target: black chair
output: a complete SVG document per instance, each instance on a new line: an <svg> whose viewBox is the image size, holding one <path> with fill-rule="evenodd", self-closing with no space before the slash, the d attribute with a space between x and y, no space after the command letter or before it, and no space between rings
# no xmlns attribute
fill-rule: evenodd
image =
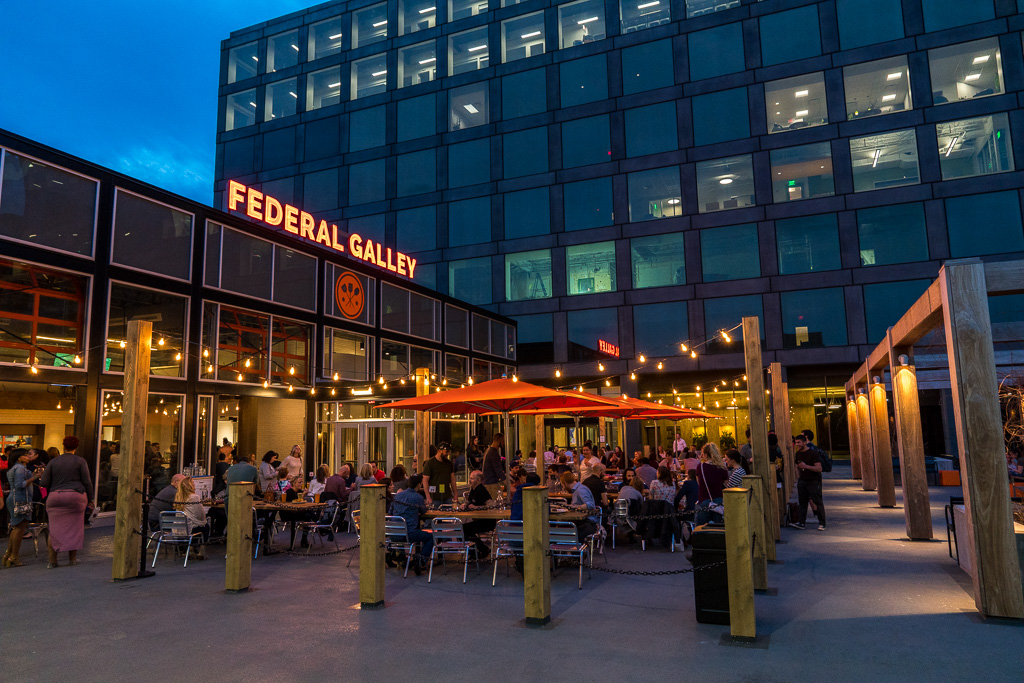
<svg viewBox="0 0 1024 683"><path fill-rule="evenodd" d="M956 532L954 512L954 507L958 505L964 505L964 497L950 497L950 503L946 505L944 511L945 513L948 548L949 557L953 558L956 547ZM959 564L958 550L955 558Z"/></svg>

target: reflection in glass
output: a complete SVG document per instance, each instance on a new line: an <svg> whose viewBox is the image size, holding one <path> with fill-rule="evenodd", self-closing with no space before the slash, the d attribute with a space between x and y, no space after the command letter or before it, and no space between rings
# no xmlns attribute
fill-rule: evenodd
<svg viewBox="0 0 1024 683"><path fill-rule="evenodd" d="M503 115L505 119L516 118L545 111L547 107L546 100L546 70L542 68L508 75L501 79Z"/></svg>
<svg viewBox="0 0 1024 683"><path fill-rule="evenodd" d="M490 321L482 316L474 313L472 316L472 333L473 341L472 346L474 351L485 353L491 353L491 343L490 334L491 330ZM484 376L488 375L490 369L484 371ZM479 376L475 367L473 372ZM485 368L488 365L484 363Z"/></svg>
<svg viewBox="0 0 1024 683"><path fill-rule="evenodd" d="M615 254L615 243L610 241L601 243L569 246L566 249L567 287L569 295L616 291Z"/></svg>
<svg viewBox="0 0 1024 683"><path fill-rule="evenodd" d="M309 29L308 52L307 60L311 61L335 54L340 54L342 47L342 18L338 16L311 25Z"/></svg>
<svg viewBox="0 0 1024 683"><path fill-rule="evenodd" d="M869 343L878 343L885 338L887 329L898 321L917 300L933 281L929 279L916 280L865 285L863 289L867 336Z"/></svg>
<svg viewBox="0 0 1024 683"><path fill-rule="evenodd" d="M669 0L619 0L621 27L620 32L624 34L667 23L671 20Z"/></svg>
<svg viewBox="0 0 1024 683"><path fill-rule="evenodd" d="M266 90L266 104L264 114L264 120L269 121L273 119L294 115L297 110L297 80L294 78L267 85Z"/></svg>
<svg viewBox="0 0 1024 683"><path fill-rule="evenodd" d="M844 294L842 288L827 288L814 290L785 292L781 294L783 341L783 348L809 348L847 345L847 337Z"/></svg>
<svg viewBox="0 0 1024 683"><path fill-rule="evenodd" d="M884 265L928 260L929 254L923 204L918 203L864 209L857 212L861 266Z"/></svg>
<svg viewBox="0 0 1024 683"><path fill-rule="evenodd" d="M352 62L351 83L351 99L356 99L386 92L387 70L387 53L383 53Z"/></svg>
<svg viewBox="0 0 1024 683"><path fill-rule="evenodd" d="M684 248L684 234L679 232L633 239L630 243L631 251L633 287L636 289L685 284L686 280Z"/></svg>
<svg viewBox="0 0 1024 683"><path fill-rule="evenodd" d="M397 156L397 173L396 194L400 197L432 192L436 189L437 173L436 154L434 149L429 149L418 152Z"/></svg>
<svg viewBox="0 0 1024 683"><path fill-rule="evenodd" d="M484 305L492 302L491 287L491 261L489 257L477 258L449 262L449 295L462 301L477 305Z"/></svg>
<svg viewBox="0 0 1024 683"><path fill-rule="evenodd" d="M409 361L409 345L381 339L381 375L387 380L403 378L409 376L411 372Z"/></svg>
<svg viewBox="0 0 1024 683"><path fill-rule="evenodd" d="M672 44L669 39L624 48L621 52L623 95L671 86L674 81Z"/></svg>
<svg viewBox="0 0 1024 683"><path fill-rule="evenodd" d="M448 40L448 55L449 75L455 75L489 67L489 54L487 26L451 35Z"/></svg>
<svg viewBox="0 0 1024 683"><path fill-rule="evenodd" d="M258 42L253 42L229 49L227 83L229 84L256 76L259 61L258 54Z"/></svg>
<svg viewBox="0 0 1024 683"><path fill-rule="evenodd" d="M113 282L111 288L107 334L106 356L108 365L106 371L124 372L125 350L120 347L120 340L127 339L129 322L133 320L146 320L153 322L153 340L150 363L150 375L180 377L184 376L186 349L185 339L187 298L155 290L140 288Z"/></svg>
<svg viewBox="0 0 1024 683"><path fill-rule="evenodd" d="M755 205L752 159L750 154L696 163L698 202L698 212L705 213L746 207Z"/></svg>
<svg viewBox="0 0 1024 683"><path fill-rule="evenodd" d="M399 0L398 7L399 35L405 35L434 27L437 21L437 0Z"/></svg>
<svg viewBox="0 0 1024 683"><path fill-rule="evenodd" d="M568 332L568 353L570 362L607 359L608 355L600 350L602 340L614 346L619 346L618 317L616 308L605 308L574 311L567 312Z"/></svg>
<svg viewBox="0 0 1024 683"><path fill-rule="evenodd" d="M755 223L702 230L700 235L703 282L711 282L757 277L761 275L757 227Z"/></svg>
<svg viewBox="0 0 1024 683"><path fill-rule="evenodd" d="M509 239L546 234L550 233L549 194L547 186L504 194L505 239Z"/></svg>
<svg viewBox="0 0 1024 683"><path fill-rule="evenodd" d="M228 95L226 99L225 118L225 131L229 131L255 124L257 107L256 98L256 88L242 92Z"/></svg>
<svg viewBox="0 0 1024 683"><path fill-rule="evenodd" d="M907 56L899 56L888 59L845 67L843 73L846 101L846 111L848 119L862 118L913 109L912 104Z"/></svg>
<svg viewBox="0 0 1024 683"><path fill-rule="evenodd" d="M704 304L705 332L708 342L705 347L707 353L731 353L742 352L743 346L742 326L730 333L732 341L727 343L718 332L722 330L731 330L742 324L742 317L757 316L763 344L765 332L762 297L758 294L754 295L705 299Z"/></svg>
<svg viewBox="0 0 1024 683"><path fill-rule="evenodd" d="M683 301L672 301L670 302L636 306L632 307L635 346L636 352L657 356L669 356L679 351L679 344L689 338L687 302Z"/></svg>
<svg viewBox="0 0 1024 683"><path fill-rule="evenodd" d="M563 184L564 225L566 231L571 231L608 226L613 224L612 189L612 179L607 177Z"/></svg>
<svg viewBox="0 0 1024 683"><path fill-rule="evenodd" d="M895 187L920 183L915 128L850 139L850 148L855 192Z"/></svg>
<svg viewBox="0 0 1024 683"><path fill-rule="evenodd" d="M506 20L501 23L502 61L506 63L527 57L539 55L545 53L544 16L542 11Z"/></svg>
<svg viewBox="0 0 1024 683"><path fill-rule="evenodd" d="M634 222L681 215L680 183L678 167L668 167L632 173L628 175L629 220Z"/></svg>
<svg viewBox="0 0 1024 683"><path fill-rule="evenodd" d="M713 13L719 11L736 8L740 6L740 0L686 0L687 18L695 17Z"/></svg>
<svg viewBox="0 0 1024 683"><path fill-rule="evenodd" d="M398 88L429 82L434 79L436 74L436 52L434 40L398 49Z"/></svg>
<svg viewBox="0 0 1024 683"><path fill-rule="evenodd" d="M410 291L387 283L381 283L381 325L383 329L409 334L409 316L410 306L409 301Z"/></svg>
<svg viewBox="0 0 1024 683"><path fill-rule="evenodd" d="M519 316L514 318L517 323L517 329L518 337L517 350L521 357L530 359L530 363L552 362L554 358L553 329L552 314L543 314Z"/></svg>
<svg viewBox="0 0 1024 683"><path fill-rule="evenodd" d="M835 214L823 214L775 221L776 239L780 274L787 274L833 270L841 268L837 220Z"/></svg>
<svg viewBox="0 0 1024 683"><path fill-rule="evenodd" d="M485 124L489 122L489 99L487 81L468 85L458 88L449 89L449 130L453 131Z"/></svg>
<svg viewBox="0 0 1024 683"><path fill-rule="evenodd" d="M608 98L607 67L607 58L605 54L563 62L559 67L560 97L562 108L603 100Z"/></svg>
<svg viewBox="0 0 1024 683"><path fill-rule="evenodd" d="M1003 78L998 38L992 37L986 39L935 49L929 51L929 67L931 76L933 104L937 105L1003 93Z"/></svg>
<svg viewBox="0 0 1024 683"><path fill-rule="evenodd" d="M579 0L558 6L558 14L560 41L560 48L565 48L606 38L604 6L603 0Z"/></svg>
<svg viewBox="0 0 1024 683"><path fill-rule="evenodd" d="M474 185L486 182L490 179L490 145L487 137L460 143L448 145L448 187L453 188Z"/></svg>
<svg viewBox="0 0 1024 683"><path fill-rule="evenodd" d="M605 162L610 161L611 150L610 137L610 120L608 115L600 115L586 118L573 120L562 123L562 147L563 167L568 168Z"/></svg>
<svg viewBox="0 0 1024 683"><path fill-rule="evenodd" d="M116 195L112 262L142 270L188 280L190 271L191 244L193 216L185 212L118 189Z"/></svg>
<svg viewBox="0 0 1024 683"><path fill-rule="evenodd" d="M505 255L505 278L506 300L513 301L550 298L552 294L552 279L550 250L540 250L510 254Z"/></svg>
<svg viewBox="0 0 1024 683"><path fill-rule="evenodd" d="M269 342L270 316L220 305L215 372L219 381L262 382L267 376L267 369Z"/></svg>
<svg viewBox="0 0 1024 683"><path fill-rule="evenodd" d="M827 142L776 150L770 153L772 173L773 200L777 203L835 195L830 146Z"/></svg>
<svg viewBox="0 0 1024 683"><path fill-rule="evenodd" d="M678 141L675 102L666 102L629 109L624 112L624 122L627 158L675 150L678 146Z"/></svg>
<svg viewBox="0 0 1024 683"><path fill-rule="evenodd" d="M469 332L468 328L469 318L468 310L445 304L445 343L463 348L468 348L469 338Z"/></svg>
<svg viewBox="0 0 1024 683"><path fill-rule="evenodd" d="M1014 170L1014 165L1008 121L1006 113L936 124L936 130L942 176L943 180L1000 173Z"/></svg>
<svg viewBox="0 0 1024 683"><path fill-rule="evenodd" d="M307 97L306 110L309 111L341 103L341 67L337 66L311 73L307 77Z"/></svg>
<svg viewBox="0 0 1024 683"><path fill-rule="evenodd" d="M502 136L503 162L504 176L506 179L548 172L548 160L547 156L548 144L547 127L539 127L513 132Z"/></svg>
<svg viewBox="0 0 1024 683"><path fill-rule="evenodd" d="M399 142L433 135L437 132L436 125L436 96L432 93L427 95L399 100L397 104L397 138Z"/></svg>
<svg viewBox="0 0 1024 683"><path fill-rule="evenodd" d="M298 45L298 30L296 29L269 38L267 46L267 73L271 73L297 65L299 60L300 49Z"/></svg>
<svg viewBox="0 0 1024 683"><path fill-rule="evenodd" d="M488 0L449 0L449 21L454 21L483 13L489 10Z"/></svg>
<svg viewBox="0 0 1024 683"><path fill-rule="evenodd" d="M765 83L765 99L769 134L828 124L827 105L823 75L821 72Z"/></svg>
<svg viewBox="0 0 1024 683"><path fill-rule="evenodd" d="M491 241L491 201L488 196L449 203L448 208L448 246L452 247L483 243Z"/></svg>
<svg viewBox="0 0 1024 683"><path fill-rule="evenodd" d="M388 34L387 2L354 11L352 15L352 47L356 48L375 43L386 39Z"/></svg>

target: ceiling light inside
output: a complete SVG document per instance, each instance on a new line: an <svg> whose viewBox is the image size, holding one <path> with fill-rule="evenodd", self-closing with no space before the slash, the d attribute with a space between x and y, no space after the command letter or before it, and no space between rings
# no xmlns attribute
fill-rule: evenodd
<svg viewBox="0 0 1024 683"><path fill-rule="evenodd" d="M526 39L537 36L541 35L541 31L537 30L526 34L521 34L521 39Z"/></svg>
<svg viewBox="0 0 1024 683"><path fill-rule="evenodd" d="M891 94L883 96L882 100L883 102L887 102L892 101L896 99L896 95L894 94Z"/></svg>
<svg viewBox="0 0 1024 683"><path fill-rule="evenodd" d="M470 52L474 52L488 48L486 44L482 44L484 45L479 45L468 48L469 53Z"/></svg>
<svg viewBox="0 0 1024 683"><path fill-rule="evenodd" d="M728 177L719 180L719 183L723 185L728 185L732 183L733 183L733 179Z"/></svg>
<svg viewBox="0 0 1024 683"><path fill-rule="evenodd" d="M464 107L469 113L474 114L478 113L479 110L472 104L463 105Z"/></svg>
<svg viewBox="0 0 1024 683"><path fill-rule="evenodd" d="M432 57L424 60L420 60L418 63L421 65L428 64L432 63L436 61L436 57Z"/></svg>
<svg viewBox="0 0 1024 683"><path fill-rule="evenodd" d="M341 35L343 34L340 33L329 36L329 40L334 40L339 39L343 36Z"/></svg>
<svg viewBox="0 0 1024 683"><path fill-rule="evenodd" d="M419 14L424 14L436 11L436 7L433 6L419 10Z"/></svg>
<svg viewBox="0 0 1024 683"><path fill-rule="evenodd" d="M583 25L592 22L596 21L600 18L596 16L585 19L577 21L578 26L579 25Z"/></svg>
<svg viewBox="0 0 1024 683"><path fill-rule="evenodd" d="M985 55L974 58L972 63L976 65L976 64L980 64L985 63L990 59L990 55Z"/></svg>
<svg viewBox="0 0 1024 683"><path fill-rule="evenodd" d="M796 98L807 97L809 94L809 90L801 90L795 92L795 96Z"/></svg>
<svg viewBox="0 0 1024 683"><path fill-rule="evenodd" d="M373 72L370 76L377 77L386 75L386 70L382 70L384 71Z"/></svg>
<svg viewBox="0 0 1024 683"><path fill-rule="evenodd" d="M967 76L966 75L965 81L968 82L975 81L979 79L980 79L980 74L971 74Z"/></svg>
<svg viewBox="0 0 1024 683"><path fill-rule="evenodd" d="M660 4L660 0L653 0L655 1L639 4L636 9L644 9L650 7L656 6Z"/></svg>
<svg viewBox="0 0 1024 683"><path fill-rule="evenodd" d="M667 203L671 205L675 205L680 203L680 199L677 198L667 199Z"/></svg>
<svg viewBox="0 0 1024 683"><path fill-rule="evenodd" d="M887 76L887 81L891 81L900 79L902 75L902 71L900 72L889 73Z"/></svg>
<svg viewBox="0 0 1024 683"><path fill-rule="evenodd" d="M796 118L797 117L803 117L808 115L810 111L806 110L800 110L795 113Z"/></svg>
<svg viewBox="0 0 1024 683"><path fill-rule="evenodd" d="M383 20L372 24L372 27L377 28L382 26L386 26L387 22L387 20Z"/></svg>

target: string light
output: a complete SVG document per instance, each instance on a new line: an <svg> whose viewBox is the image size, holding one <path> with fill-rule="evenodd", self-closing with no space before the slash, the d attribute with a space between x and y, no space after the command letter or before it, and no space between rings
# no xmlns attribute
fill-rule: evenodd
<svg viewBox="0 0 1024 683"><path fill-rule="evenodd" d="M556 369L555 373L555 377L558 378L562 377L561 376L561 372L560 369Z"/></svg>
<svg viewBox="0 0 1024 683"><path fill-rule="evenodd" d="M641 353L639 356L639 359L640 363L644 363L646 362L646 358L645 355Z"/></svg>
<svg viewBox="0 0 1024 683"><path fill-rule="evenodd" d="M316 389L315 387L310 387L310 394L311 396L315 395Z"/></svg>
<svg viewBox="0 0 1024 683"><path fill-rule="evenodd" d="M468 378L468 383L471 387L474 383L474 380L472 376Z"/></svg>
<svg viewBox="0 0 1024 683"><path fill-rule="evenodd" d="M333 375L333 379L334 381L338 381L339 379L339 375L336 371Z"/></svg>
<svg viewBox="0 0 1024 683"><path fill-rule="evenodd" d="M330 393L331 396L335 396L336 395L336 391L335 388L331 388Z"/></svg>
<svg viewBox="0 0 1024 683"><path fill-rule="evenodd" d="M243 381L243 377L242 373L239 373L236 380L240 382Z"/></svg>
<svg viewBox="0 0 1024 683"><path fill-rule="evenodd" d="M38 368L33 364L30 369L32 374L38 374Z"/></svg>
<svg viewBox="0 0 1024 683"><path fill-rule="evenodd" d="M293 366L292 365L289 369L289 373L290 375L294 375L295 373L295 367Z"/></svg>
<svg viewBox="0 0 1024 683"><path fill-rule="evenodd" d="M385 382L383 376L379 376L378 380L378 384L383 385Z"/></svg>
<svg viewBox="0 0 1024 683"><path fill-rule="evenodd" d="M122 349L126 348L126 342L127 341L123 340L119 344Z"/></svg>
<svg viewBox="0 0 1024 683"><path fill-rule="evenodd" d="M599 371L603 372L605 369L605 367L602 362L601 364L599 361L598 366L598 371Z"/></svg>
<svg viewBox="0 0 1024 683"><path fill-rule="evenodd" d="M663 363L659 361L657 368L658 370L662 370L664 366L663 367Z"/></svg>
<svg viewBox="0 0 1024 683"><path fill-rule="evenodd" d="M731 342L732 340L728 333L724 330L722 330L721 333L722 338L727 342Z"/></svg>
<svg viewBox="0 0 1024 683"><path fill-rule="evenodd" d="M214 369L213 365L211 364L210 363L207 367L207 372L209 373L213 373Z"/></svg>
<svg viewBox="0 0 1024 683"><path fill-rule="evenodd" d="M247 369L248 368L251 366L251 362L250 359L246 358L244 365Z"/></svg>
<svg viewBox="0 0 1024 683"><path fill-rule="evenodd" d="M447 378L444 378L442 381L442 385L447 385Z"/></svg>
<svg viewBox="0 0 1024 683"><path fill-rule="evenodd" d="M208 358L209 356L209 351L208 349L204 349L203 352L203 356L204 358Z"/></svg>
<svg viewBox="0 0 1024 683"><path fill-rule="evenodd" d="M631 380L635 380L636 378L636 376L634 372L631 372L630 374L630 378Z"/></svg>
<svg viewBox="0 0 1024 683"><path fill-rule="evenodd" d="M724 380L722 380L721 383L724 387L725 386L727 385L727 382Z"/></svg>
<svg viewBox="0 0 1024 683"><path fill-rule="evenodd" d="M696 351L691 351L691 353L690 355L692 359L696 359L697 358L697 354Z"/></svg>
<svg viewBox="0 0 1024 683"><path fill-rule="evenodd" d="M518 382L518 380L517 375L513 374L512 380L514 381L512 382Z"/></svg>
<svg viewBox="0 0 1024 683"><path fill-rule="evenodd" d="M403 386L406 382L404 378L401 378L400 381L400 382Z"/></svg>
<svg viewBox="0 0 1024 683"><path fill-rule="evenodd" d="M687 345L685 343L681 343L680 346L681 346L681 350L684 354L685 353L688 351Z"/></svg>
<svg viewBox="0 0 1024 683"><path fill-rule="evenodd" d="M175 361L181 361L181 357L182 358L180 351L179 353L177 353L175 357Z"/></svg>
<svg viewBox="0 0 1024 683"><path fill-rule="evenodd" d="M165 340L161 337L158 341L158 346L164 346L165 342Z"/></svg>
<svg viewBox="0 0 1024 683"><path fill-rule="evenodd" d="M605 382L606 386L610 387L611 385L611 383L609 379L606 379Z"/></svg>
<svg viewBox="0 0 1024 683"><path fill-rule="evenodd" d="M293 385L290 385L289 383L287 391L290 393L293 393L294 389Z"/></svg>
<svg viewBox="0 0 1024 683"><path fill-rule="evenodd" d="M267 380L266 379L263 383L263 388L266 389L269 387L269 384Z"/></svg>
<svg viewBox="0 0 1024 683"><path fill-rule="evenodd" d="M82 360L81 358L77 353L74 358L74 363L77 364L81 364Z"/></svg>

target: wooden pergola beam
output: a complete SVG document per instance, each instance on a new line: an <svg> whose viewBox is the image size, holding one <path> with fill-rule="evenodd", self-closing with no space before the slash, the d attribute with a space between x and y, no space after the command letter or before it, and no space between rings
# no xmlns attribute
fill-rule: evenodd
<svg viewBox="0 0 1024 683"><path fill-rule="evenodd" d="M917 374L912 362L911 349L899 349L891 345L891 328L887 337L890 347L890 357L896 360L890 368L898 452L900 461L901 481L907 536L913 540L930 540L933 536L929 492L928 488L920 413ZM907 366L899 361L905 355Z"/></svg>

